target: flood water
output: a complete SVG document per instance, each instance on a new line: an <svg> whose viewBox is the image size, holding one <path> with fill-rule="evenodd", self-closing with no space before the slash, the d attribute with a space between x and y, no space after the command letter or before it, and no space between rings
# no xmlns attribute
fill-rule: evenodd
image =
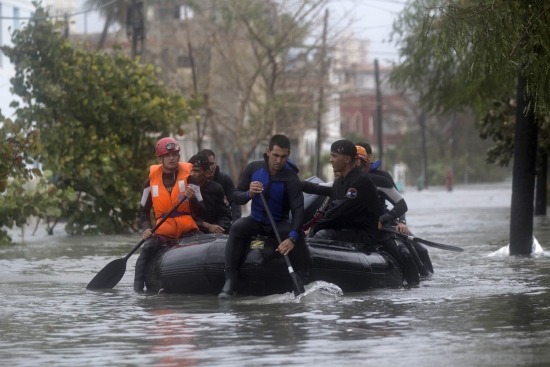
<svg viewBox="0 0 550 367"><path fill-rule="evenodd" d="M94 275L109 262L128 253L139 240L139 236L70 237L62 235L47 237L26 235L27 245L0 248L0 366L134 366L214 366L291 365L344 366L549 366L550 360L550 227L546 219L536 218L535 235L546 253L528 257L490 257L486 256L506 245L508 239L511 184L457 187L450 193L437 188L421 192L410 190L404 194L410 209L407 217L410 227L418 237L465 248L465 253L429 249L436 274L416 288L379 290L338 296L336 292L310 289L309 294L297 300L290 294L265 297L249 297L221 302L214 296L136 294L132 291L135 255L129 260L126 274L117 287L108 291L88 291L84 288Z"/></svg>

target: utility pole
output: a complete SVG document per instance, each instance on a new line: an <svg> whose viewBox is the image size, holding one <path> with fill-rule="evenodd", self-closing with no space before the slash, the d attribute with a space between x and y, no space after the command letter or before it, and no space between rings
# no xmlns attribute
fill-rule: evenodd
<svg viewBox="0 0 550 367"><path fill-rule="evenodd" d="M324 88L326 69L326 48L327 26L328 22L329 10L326 8L325 13L323 31L321 53L321 72L320 81L318 110L317 129L317 137L315 153L314 158L314 175L319 177L322 171L320 162L321 138L322 116L324 112Z"/></svg>
<svg viewBox="0 0 550 367"><path fill-rule="evenodd" d="M381 162L380 168L384 167L383 166L383 132L382 109L382 101L380 80L378 59L375 59L375 78L376 86L377 108L377 118L378 138L379 158Z"/></svg>

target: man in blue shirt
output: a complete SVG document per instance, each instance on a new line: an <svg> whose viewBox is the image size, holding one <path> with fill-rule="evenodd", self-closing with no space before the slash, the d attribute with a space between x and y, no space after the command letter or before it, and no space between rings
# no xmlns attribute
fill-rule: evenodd
<svg viewBox="0 0 550 367"><path fill-rule="evenodd" d="M245 169L241 180L234 192L234 202L239 205L244 205L252 199L250 216L241 218L234 223L231 228L225 251L225 283L219 297L226 298L233 296L238 269L245 247L253 236L258 235L270 236L275 234L259 194L263 192L281 237L285 239L279 245L276 251L284 255L292 251L298 240L303 238L302 226L304 218L304 205L300 179L297 174L299 170L289 158L290 152L290 141L285 135L275 135L271 138L263 160L249 163ZM289 210L292 214L292 221L289 220Z"/></svg>

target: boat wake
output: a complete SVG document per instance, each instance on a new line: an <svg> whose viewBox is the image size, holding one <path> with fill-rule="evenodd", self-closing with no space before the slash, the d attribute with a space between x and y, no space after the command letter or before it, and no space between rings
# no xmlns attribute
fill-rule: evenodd
<svg viewBox="0 0 550 367"><path fill-rule="evenodd" d="M337 285L323 281L315 281L305 286L305 293L301 294L297 297L291 292L252 299L248 298L238 301L238 303L245 304L266 304L289 303L311 303L330 300L335 300L343 296L343 291Z"/></svg>

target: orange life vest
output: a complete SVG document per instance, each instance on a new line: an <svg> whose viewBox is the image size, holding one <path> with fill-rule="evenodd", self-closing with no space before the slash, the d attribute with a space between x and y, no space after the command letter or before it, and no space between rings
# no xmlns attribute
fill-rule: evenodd
<svg viewBox="0 0 550 367"><path fill-rule="evenodd" d="M190 163L179 162L179 167L176 181L170 194L163 183L162 176L162 165L151 165L149 175L151 195L157 223L162 219L165 214L169 212L172 208L176 204L187 189L188 178L192 167ZM185 200L177 209L154 233L159 234L172 238L178 238L184 233L193 230L199 230L191 215L189 200Z"/></svg>

